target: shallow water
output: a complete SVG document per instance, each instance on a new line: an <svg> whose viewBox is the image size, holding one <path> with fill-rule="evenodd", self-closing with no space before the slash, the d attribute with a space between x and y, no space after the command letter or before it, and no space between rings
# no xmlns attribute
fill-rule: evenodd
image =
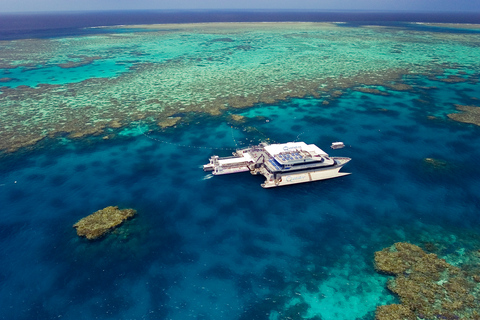
<svg viewBox="0 0 480 320"><path fill-rule="evenodd" d="M124 126L135 120L149 119L151 123L164 121L170 117L191 112L219 115L229 108L245 108L260 103L272 103L290 98L310 96L336 97L340 91L351 87L376 86L399 87L403 76L421 75L451 77L446 79L478 82L479 33L469 30L455 29L456 33L423 31L423 26L352 26L330 23L237 23L183 24L110 28L111 33L89 36L3 41L2 58L0 68L0 97L3 107L0 111L0 149L13 151L52 136L67 135L78 137L101 133L106 128Z"/></svg>
<svg viewBox="0 0 480 320"><path fill-rule="evenodd" d="M480 133L478 126L451 121L446 115L456 111L455 104L472 104L480 98L479 86L472 79L478 72L474 65L459 66L451 72L466 71L466 82L449 83L428 75L404 76L401 82L411 87L401 91L385 86L372 86L377 94L344 88L338 96L293 98L243 109L230 109L221 115L184 114L186 121L162 131L147 121L131 122L127 127L108 129L109 139L88 136L80 139L57 138L42 141L33 148L4 155L0 161L0 257L0 306L2 319L269 319L373 319L376 306L398 302L386 288L387 276L376 273L373 264L373 253L401 240L424 246L434 243L440 256L456 266L475 261L469 253L480 248L478 229ZM212 154L227 155L235 148L267 140L272 142L303 141L316 144L333 155L352 157L351 161L341 170L353 174L337 179L264 190L260 186L264 178L246 173L213 177L200 169ZM72 225L82 217L110 205L137 209L138 215L102 240L92 242L78 238ZM229 121L228 112L247 116L247 123L240 124ZM344 141L346 148L329 152L331 141Z"/></svg>

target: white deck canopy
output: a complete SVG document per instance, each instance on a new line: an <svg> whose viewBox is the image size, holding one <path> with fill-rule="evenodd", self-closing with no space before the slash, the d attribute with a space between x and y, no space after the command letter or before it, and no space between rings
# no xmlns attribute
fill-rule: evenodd
<svg viewBox="0 0 480 320"><path fill-rule="evenodd" d="M307 151L313 156L318 155L325 156L329 155L321 149L316 146L317 145L311 144L307 145L306 143L302 142L289 142L282 144L275 144L266 146L265 149L272 157L281 153L293 152L297 150Z"/></svg>
<svg viewBox="0 0 480 320"><path fill-rule="evenodd" d="M241 157L234 157L222 159L219 159L218 162L220 166L227 165L232 165L241 163L246 162L253 162L253 160L250 154L246 153Z"/></svg>

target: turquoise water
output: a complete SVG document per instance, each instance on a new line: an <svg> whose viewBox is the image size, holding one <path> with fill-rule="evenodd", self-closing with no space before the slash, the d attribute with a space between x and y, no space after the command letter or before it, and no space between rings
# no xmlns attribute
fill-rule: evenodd
<svg viewBox="0 0 480 320"><path fill-rule="evenodd" d="M82 37L4 42L2 77L14 79L2 82L0 129L2 153L0 159L0 319L325 319L374 319L376 306L400 302L385 286L390 277L376 272L373 262L374 253L399 241L411 242L457 266L473 269L478 265L480 169L480 129L477 125L455 122L448 117L460 105L478 106L480 96L477 33L425 32L412 28L294 24L262 26L182 26L178 30L150 29ZM332 155L353 158L342 170L353 174L339 179L262 190L263 177L245 173L215 177L201 169L211 155L229 156L234 149L264 141L276 142L303 141L317 145ZM73 224L89 214L110 205L137 209L138 215L101 240L91 242L77 236ZM156 124L172 116L182 118L174 127L161 128ZM345 149L329 150L332 141L344 141ZM245 115L245 123L231 121L231 114Z"/></svg>
<svg viewBox="0 0 480 320"><path fill-rule="evenodd" d="M445 117L450 111L443 103L417 104L419 98L437 101L439 95L462 104L467 83L451 84L418 78L409 82L414 85L434 84L437 88L413 93L385 90L391 96L385 96L349 91L327 106L315 98L295 99L267 106L260 105L240 112L250 119L243 125L229 126L223 118L196 117L191 123L160 133L139 134L143 130L135 126L113 140L91 138L63 144L52 142L41 149L25 153L19 152L3 159L0 184L2 209L1 240L1 303L3 319L93 319L285 319L288 315L296 319L372 319L376 306L396 302L395 297L386 290L387 277L373 271L373 253L398 241L406 241L422 245L430 241L445 249L437 253L458 265L467 259L468 252L478 248L478 196L480 189L478 163L480 141L478 127L454 122ZM348 146L330 154L351 157L352 161L342 170L353 174L343 178L268 190L260 188L264 179L247 173L213 177L200 169L211 154L227 155L229 150L209 150L210 147L233 147L262 140L265 136L280 143L300 139L327 149L331 141L342 140ZM77 237L72 226L78 219L108 205L136 208L139 215L101 241L91 242ZM425 157L443 160L447 165L435 168L424 162ZM480 97L479 89L469 92L469 96ZM437 118L428 119L433 109Z"/></svg>
<svg viewBox="0 0 480 320"><path fill-rule="evenodd" d="M41 84L57 85L61 84L81 82L93 78L109 78L114 77L128 70L129 65L119 64L114 61L107 61L109 60L99 63L93 62L87 65L81 66L77 66L74 68L63 68L56 65L48 66L42 66L30 68L20 67L12 69L6 69L0 74L0 78L8 78L13 79L3 84L13 89L21 85L26 86L35 87Z"/></svg>

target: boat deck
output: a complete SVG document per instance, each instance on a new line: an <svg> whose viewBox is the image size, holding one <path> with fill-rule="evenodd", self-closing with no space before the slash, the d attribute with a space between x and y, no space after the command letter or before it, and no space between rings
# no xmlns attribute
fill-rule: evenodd
<svg viewBox="0 0 480 320"><path fill-rule="evenodd" d="M261 174L265 176L266 180L262 187L266 188L284 185L314 181L332 178L346 175L350 173L340 173L339 170L351 159L340 157L330 157L325 152L314 145L307 145L303 142L297 143L292 143L268 145L262 144L250 148L240 149L235 152L233 156L221 158L217 156L211 156L209 164L203 165L204 171L213 171L212 175L219 175L249 171L253 174Z"/></svg>

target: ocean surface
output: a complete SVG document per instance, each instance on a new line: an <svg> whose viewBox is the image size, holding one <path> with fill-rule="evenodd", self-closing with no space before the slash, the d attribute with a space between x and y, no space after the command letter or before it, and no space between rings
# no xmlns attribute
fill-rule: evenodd
<svg viewBox="0 0 480 320"><path fill-rule="evenodd" d="M473 270L479 266L480 234L480 120L475 110L480 106L480 32L478 15L448 15L343 13L233 12L91 13L56 15L8 15L0 20L0 304L0 319L238 319L247 320L314 319L319 320L374 319L377 306L400 302L386 287L390 276L375 271L374 253L398 242L411 242L457 266ZM280 143L298 141L315 144L332 155L353 158L342 170L353 174L336 179L262 190L263 177L244 173L214 177L201 169L212 155L228 156L234 149L263 142ZM100 240L91 241L78 237L72 225L89 214L111 205L138 210L137 216ZM344 141L345 149L330 150L332 141ZM460 110L461 106L471 106L470 112ZM238 122L231 115L245 116Z"/></svg>

